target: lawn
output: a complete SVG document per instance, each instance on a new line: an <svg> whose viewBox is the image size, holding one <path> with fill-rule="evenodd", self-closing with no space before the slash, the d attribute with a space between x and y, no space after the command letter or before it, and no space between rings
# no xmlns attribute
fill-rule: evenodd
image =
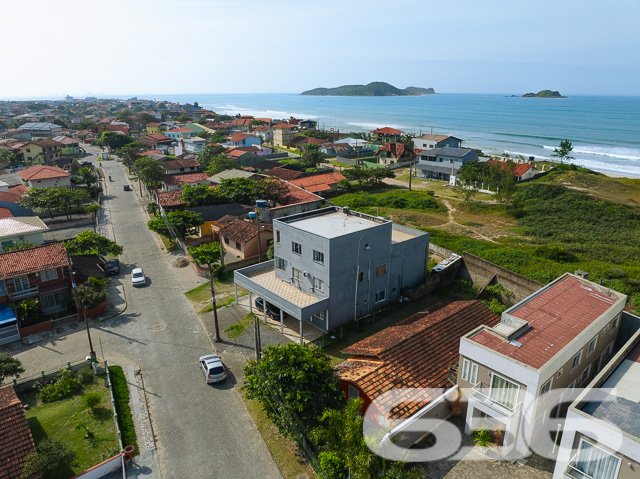
<svg viewBox="0 0 640 479"><path fill-rule="evenodd" d="M84 385L79 392L65 399L49 403L41 403L35 390L21 395L21 401L29 408L25 411L34 441L38 444L42 440L48 437L62 442L75 453L75 459L66 472L66 477L71 477L95 465L116 454L120 451L108 388L105 384L105 376L94 377L92 382ZM95 391L101 395L101 403L94 414L83 402L83 398L86 392ZM85 438L86 432L85 425L90 433L90 438Z"/></svg>
<svg viewBox="0 0 640 479"><path fill-rule="evenodd" d="M217 306L222 307L226 306L235 300L233 276L233 272L229 272L224 274L222 278L218 279L214 279L214 288L216 295ZM206 283L184 293L198 312L200 314L212 311L210 287L210 283ZM238 297L248 294L248 291L238 286Z"/></svg>

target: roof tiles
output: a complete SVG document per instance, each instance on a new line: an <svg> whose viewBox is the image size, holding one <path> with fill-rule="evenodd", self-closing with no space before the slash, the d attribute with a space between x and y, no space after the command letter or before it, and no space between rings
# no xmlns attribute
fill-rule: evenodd
<svg viewBox="0 0 640 479"><path fill-rule="evenodd" d="M18 398L12 386L8 385L0 389L0 479L20 479L22 475L23 465L28 454L35 451L35 446L21 401Z"/></svg>
<svg viewBox="0 0 640 479"><path fill-rule="evenodd" d="M0 254L0 279L7 279L29 274L66 266L68 265L66 250L62 243L51 243L44 245L22 250L3 253Z"/></svg>

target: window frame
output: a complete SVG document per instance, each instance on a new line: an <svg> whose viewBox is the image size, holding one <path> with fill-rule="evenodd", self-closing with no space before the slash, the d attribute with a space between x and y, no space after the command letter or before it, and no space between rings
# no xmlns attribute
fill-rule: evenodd
<svg viewBox="0 0 640 479"><path fill-rule="evenodd" d="M314 290L323 291L324 291L324 281L319 278L314 276L313 278L313 282L312 282ZM318 284L318 285L315 284L319 283Z"/></svg>
<svg viewBox="0 0 640 479"><path fill-rule="evenodd" d="M301 244L294 241L292 241L292 252L300 256L302 255L302 246ZM296 247L297 245L297 249Z"/></svg>
<svg viewBox="0 0 640 479"><path fill-rule="evenodd" d="M281 246L281 234L280 230L275 230L276 236L276 244L277 246Z"/></svg>
<svg viewBox="0 0 640 479"><path fill-rule="evenodd" d="M386 289L384 289L380 291L375 293L375 302L376 304L382 302L386 300Z"/></svg>
<svg viewBox="0 0 640 479"><path fill-rule="evenodd" d="M488 397L492 400L498 403L503 407L511 411L515 410L518 404L519 395L520 389L520 385L515 383L503 376L494 372L491 373L491 378L489 386L489 390ZM514 401L513 407L509 407L501 402L497 399L492 396L492 391L494 388L493 383L495 376L513 385L517 388L515 396Z"/></svg>
<svg viewBox="0 0 640 479"><path fill-rule="evenodd" d="M606 353L609 355L611 355L613 351L613 342L612 342L607 346L606 351Z"/></svg>
<svg viewBox="0 0 640 479"><path fill-rule="evenodd" d="M573 372L580 365L582 357L582 350L581 350L574 356L572 360L572 364L570 372ZM577 363L575 363L576 358L578 358L578 359Z"/></svg>
<svg viewBox="0 0 640 479"><path fill-rule="evenodd" d="M471 363L468 359L464 358L463 359L461 371L461 379L468 382L470 367ZM465 370L465 364L466 366L466 373Z"/></svg>
<svg viewBox="0 0 640 479"><path fill-rule="evenodd" d="M580 385L583 386L587 382L590 375L591 371L592 364L589 364L583 371L581 374L580 379ZM585 379L585 372L586 374L586 378L588 379Z"/></svg>
<svg viewBox="0 0 640 479"><path fill-rule="evenodd" d="M619 324L620 316L618 316L612 321L611 326L611 335L616 328L617 330L617 328Z"/></svg>
<svg viewBox="0 0 640 479"><path fill-rule="evenodd" d="M292 278L298 281L302 281L302 271L292 266Z"/></svg>
<svg viewBox="0 0 640 479"><path fill-rule="evenodd" d="M598 336L595 336L588 344L587 353L587 357L594 353L597 347L597 342ZM592 346L592 342L593 344L593 349Z"/></svg>
<svg viewBox="0 0 640 479"><path fill-rule="evenodd" d="M360 283L364 282L369 281L369 271L368 269L364 269L359 272L358 281Z"/></svg>
<svg viewBox="0 0 640 479"><path fill-rule="evenodd" d="M45 270L40 273L41 281L44 282L50 281L58 279L58 273L57 268L53 268L51 269Z"/></svg>
<svg viewBox="0 0 640 479"><path fill-rule="evenodd" d="M577 448L576 453L576 460L574 464L568 466L576 471L581 474L588 478L591 477L588 472L582 470L577 467L580 462L580 453L581 453L583 444L586 443L591 447L597 449L603 453L617 460L617 465L613 473L612 478L618 478L620 473L620 469L622 464L622 458L587 440L583 437L580 437L580 441Z"/></svg>
<svg viewBox="0 0 640 479"><path fill-rule="evenodd" d="M324 253L316 250L314 248L313 253L313 260L314 262L319 264L324 265ZM321 256L321 260L316 258L317 254L319 256Z"/></svg>
<svg viewBox="0 0 640 479"><path fill-rule="evenodd" d="M376 267L376 276L378 277L383 275L386 274L387 270L387 263L384 263L377 266Z"/></svg>
<svg viewBox="0 0 640 479"><path fill-rule="evenodd" d="M12 277L12 281L14 286L14 292L20 292L25 291L31 289L31 286L29 280L28 275L21 275L13 278ZM26 288L24 287L23 286L22 282L23 280L26 284ZM17 284L20 283L20 289ZM18 283L15 281L18 280Z"/></svg>
<svg viewBox="0 0 640 479"><path fill-rule="evenodd" d="M563 368L560 368L557 373L556 376L557 379L561 377L563 373Z"/></svg>
<svg viewBox="0 0 640 479"><path fill-rule="evenodd" d="M471 365L469 377L469 382L475 386L478 382L477 378L479 369L479 367L477 363L471 362Z"/></svg>
<svg viewBox="0 0 640 479"><path fill-rule="evenodd" d="M551 377L541 386L539 391L538 402L542 401L549 393L551 390L553 379L553 377ZM545 391L542 390L548 385L548 389Z"/></svg>
<svg viewBox="0 0 640 479"><path fill-rule="evenodd" d="M276 269L286 272L288 264L287 260L278 256L274 256L274 265Z"/></svg>

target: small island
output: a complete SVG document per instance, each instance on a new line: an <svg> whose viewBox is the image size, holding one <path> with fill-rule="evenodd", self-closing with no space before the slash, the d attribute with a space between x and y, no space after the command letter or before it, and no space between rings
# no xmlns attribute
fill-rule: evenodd
<svg viewBox="0 0 640 479"><path fill-rule="evenodd" d="M521 96L523 97L527 97L527 98L531 97L540 98L567 98L566 96L562 96L559 91L546 90L542 90L537 93L526 93Z"/></svg>
<svg viewBox="0 0 640 479"><path fill-rule="evenodd" d="M384 82L373 82L366 85L346 85L334 88L318 88L302 92L301 95L322 96L416 96L436 94L433 88L409 87L401 89Z"/></svg>

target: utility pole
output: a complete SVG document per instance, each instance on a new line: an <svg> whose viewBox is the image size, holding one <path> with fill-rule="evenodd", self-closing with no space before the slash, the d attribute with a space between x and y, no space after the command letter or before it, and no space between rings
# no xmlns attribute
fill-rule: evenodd
<svg viewBox="0 0 640 479"><path fill-rule="evenodd" d="M75 274L72 269L72 265L68 253L67 254L67 261L72 281L72 287L75 299L77 311L78 311L78 317L80 317L80 312L82 309L86 328L90 350L90 354L89 354L92 365L93 364L97 363L96 354L93 347L91 338L90 331L86 314L86 309L84 305L84 302L80 300L77 290L77 287L75 279Z"/></svg>
<svg viewBox="0 0 640 479"><path fill-rule="evenodd" d="M219 325L217 311L217 306L214 287L213 274L212 267L212 263L209 263L210 277L210 288L211 292L212 304L214 315L214 321L215 331L214 342L219 342L220 340Z"/></svg>

